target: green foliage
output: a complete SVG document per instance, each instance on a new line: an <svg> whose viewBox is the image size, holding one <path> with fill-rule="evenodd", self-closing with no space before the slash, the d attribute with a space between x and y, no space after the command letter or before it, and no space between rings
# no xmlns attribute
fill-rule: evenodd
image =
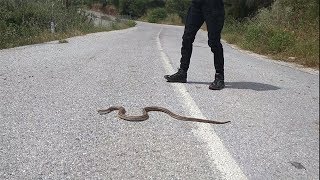
<svg viewBox="0 0 320 180"><path fill-rule="evenodd" d="M224 37L228 42L236 43L245 48L250 50L275 56L276 58L280 58L286 60L290 57L296 57L299 63L309 66L319 66L319 0L277 0L268 8L263 8L259 10L257 15L251 19L238 21L228 17L224 30Z"/></svg>
<svg viewBox="0 0 320 180"><path fill-rule="evenodd" d="M125 22L127 26L132 27L136 25L136 22L132 20L129 20Z"/></svg>
<svg viewBox="0 0 320 180"><path fill-rule="evenodd" d="M119 2L119 12L124 15L130 15L133 17L140 17L144 15L147 11L147 10L151 8L162 7L164 6L164 1L158 0L118 0ZM117 6L116 3L115 6Z"/></svg>
<svg viewBox="0 0 320 180"><path fill-rule="evenodd" d="M24 37L28 38L29 36L33 36L39 33L42 29L46 27L51 18L46 15L48 13L48 9L45 8L38 3L34 2L28 4L22 1L10 1L0 0L0 35L1 33L0 40L0 47L4 46L5 42L9 42L10 45L14 40L19 38Z"/></svg>
<svg viewBox="0 0 320 180"><path fill-rule="evenodd" d="M118 8L121 14L130 15L134 17L141 17L146 13L148 9L153 9L159 7L166 7L168 14L178 14L184 22L189 7L191 3L191 0L133 0L110 0L110 2ZM226 7L227 16L229 15L236 19L241 19L248 16L256 13L260 7L266 7L270 6L273 0L224 0Z"/></svg>
<svg viewBox="0 0 320 180"><path fill-rule="evenodd" d="M148 0L134 0L136 1L128 0L119 0L119 9L120 13L126 15L130 15L134 17L139 17L143 15L146 11Z"/></svg>
<svg viewBox="0 0 320 180"><path fill-rule="evenodd" d="M129 7L131 3L131 0L119 0L119 12L122 14L128 15L131 14L131 11Z"/></svg>
<svg viewBox="0 0 320 180"><path fill-rule="evenodd" d="M242 19L246 17L254 15L260 8L270 6L273 1L274 0L224 0L226 12L227 15L230 16L235 19Z"/></svg>
<svg viewBox="0 0 320 180"><path fill-rule="evenodd" d="M258 46L262 52L265 53L279 53L283 52L289 48L294 44L295 39L293 35L288 31L282 30L281 28L271 27L266 27L265 25L258 23L254 21L250 21L245 25L244 38L244 46L251 50L255 50Z"/></svg>
<svg viewBox="0 0 320 180"><path fill-rule="evenodd" d="M179 25L183 25L182 20L179 16L179 15L175 13L173 14L168 14L168 15L164 21L161 22L164 22L166 24Z"/></svg>
<svg viewBox="0 0 320 180"><path fill-rule="evenodd" d="M151 0L148 4L148 9L152 9L161 7L165 7L165 1L161 0Z"/></svg>
<svg viewBox="0 0 320 180"><path fill-rule="evenodd" d="M119 8L120 2L120 0L111 0L111 4L112 4L117 8Z"/></svg>
<svg viewBox="0 0 320 180"><path fill-rule="evenodd" d="M85 3L98 2L93 0L30 0L26 1L22 0L0 0L0 49L5 48L45 41L50 39L51 40L55 39L58 35L66 36L69 35L78 35L85 33L106 30L106 28L95 28L92 23L88 23L87 18L84 14L78 12L78 7ZM55 34L50 33L50 24L52 20L55 24ZM129 26L125 24L118 27L123 28Z"/></svg>
<svg viewBox="0 0 320 180"><path fill-rule="evenodd" d="M189 0L167 0L166 3L166 8L168 13L172 14L174 13L178 14L181 19L185 22L186 14L187 16L188 9L191 3L191 1Z"/></svg>
<svg viewBox="0 0 320 180"><path fill-rule="evenodd" d="M263 39L264 33L265 33L263 27L253 23L249 24L246 28L245 35L245 39L247 43L253 46L256 46L260 39Z"/></svg>
<svg viewBox="0 0 320 180"><path fill-rule="evenodd" d="M159 22L159 21L163 20L167 17L167 13L165 8L157 8L153 9L148 12L148 17L147 15L148 21L148 22L155 23Z"/></svg>
<svg viewBox="0 0 320 180"><path fill-rule="evenodd" d="M293 45L294 41L295 40L293 35L290 32L279 29L274 29L276 30L273 30L271 35L268 41L268 47L271 52L276 53L282 52L289 48Z"/></svg>
<svg viewBox="0 0 320 180"><path fill-rule="evenodd" d="M131 2L129 6L129 10L131 11L130 14L131 15L134 17L140 17L144 15L147 9L147 8L149 1L150 0L135 0Z"/></svg>

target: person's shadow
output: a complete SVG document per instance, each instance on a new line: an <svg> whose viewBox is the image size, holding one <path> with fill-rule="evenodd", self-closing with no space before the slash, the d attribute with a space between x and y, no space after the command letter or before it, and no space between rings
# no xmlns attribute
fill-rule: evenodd
<svg viewBox="0 0 320 180"><path fill-rule="evenodd" d="M282 89L279 87L267 84L260 83L254 82L225 82L225 88L232 89L248 89L256 91L264 91L277 90ZM213 82L201 82L189 81L188 84L202 84L209 85Z"/></svg>

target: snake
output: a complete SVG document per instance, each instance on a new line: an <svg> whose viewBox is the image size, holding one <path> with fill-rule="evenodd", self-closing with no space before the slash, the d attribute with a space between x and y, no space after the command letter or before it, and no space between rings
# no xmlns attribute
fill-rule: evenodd
<svg viewBox="0 0 320 180"><path fill-rule="evenodd" d="M114 111L118 110L118 114L117 114L119 118L124 120L129 121L136 122L145 121L150 118L148 112L152 111L156 111L165 113L178 120L185 121L199 122L203 123L220 124L225 124L231 122L229 121L222 122L204 119L195 118L191 117L187 117L178 115L167 109L162 107L154 106L145 107L142 109L142 113L144 113L140 116L130 116L126 115L126 111L124 107L120 106L111 106L110 108L98 110L98 113L101 115L108 114Z"/></svg>

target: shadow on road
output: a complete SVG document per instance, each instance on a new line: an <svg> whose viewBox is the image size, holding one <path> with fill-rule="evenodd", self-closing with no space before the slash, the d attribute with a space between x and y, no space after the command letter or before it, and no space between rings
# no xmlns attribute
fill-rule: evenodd
<svg viewBox="0 0 320 180"><path fill-rule="evenodd" d="M258 91L264 91L277 90L282 89L279 87L267 84L252 82L225 82L226 87L224 88L235 89L248 89ZM197 82L191 81L186 83L191 84L202 84L209 85L212 83L210 82Z"/></svg>

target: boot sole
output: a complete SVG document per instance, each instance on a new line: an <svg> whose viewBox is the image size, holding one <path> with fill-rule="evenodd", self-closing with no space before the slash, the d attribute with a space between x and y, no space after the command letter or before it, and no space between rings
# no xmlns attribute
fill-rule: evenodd
<svg viewBox="0 0 320 180"><path fill-rule="evenodd" d="M186 83L187 81L187 79L184 79L179 81L175 81L169 80L167 75L163 77L168 81L166 82L175 83Z"/></svg>
<svg viewBox="0 0 320 180"><path fill-rule="evenodd" d="M186 83L188 81L184 80L186 81L171 81L167 80L167 82L172 83Z"/></svg>
<svg viewBox="0 0 320 180"><path fill-rule="evenodd" d="M225 86L221 87L222 88L218 88L210 87L209 85L209 89L212 90L221 90L225 88Z"/></svg>

